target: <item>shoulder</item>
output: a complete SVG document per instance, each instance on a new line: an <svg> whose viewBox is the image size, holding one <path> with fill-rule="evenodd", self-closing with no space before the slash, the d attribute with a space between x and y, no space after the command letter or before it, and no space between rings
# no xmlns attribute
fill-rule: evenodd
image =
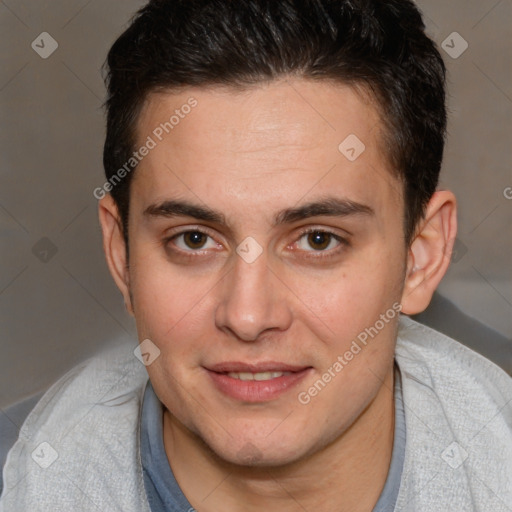
<svg viewBox="0 0 512 512"><path fill-rule="evenodd" d="M455 340L406 317L401 317L398 334L395 357L401 372L406 423L406 453L397 511L414 510L418 512L437 509L458 512L469 510L499 510L503 503L512 502L512 378L498 366Z"/></svg>
<svg viewBox="0 0 512 512"><path fill-rule="evenodd" d="M133 351L135 347L128 344L124 344L101 352L74 367L50 387L26 419L20 437L31 438L37 433L47 432L54 437L65 434L67 429L71 428L74 421L90 421L99 420L116 406L138 403L137 396L140 392L142 384L147 381L147 373L144 367L135 357ZM126 408L118 408L120 412Z"/></svg>
<svg viewBox="0 0 512 512"><path fill-rule="evenodd" d="M512 399L512 377L499 367L488 359L457 341L431 328L412 320L408 317L402 316L400 320L395 354L397 361L404 369L432 386L440 379L443 389L454 391L459 390L465 394L469 391L463 384L469 385L499 402L505 398ZM450 382L455 386L450 388Z"/></svg>
<svg viewBox="0 0 512 512"><path fill-rule="evenodd" d="M138 470L138 423L143 393L148 377L145 367L134 355L135 346L125 344L102 352L75 367L55 383L43 396L24 422L17 441L9 452L4 469L4 489L0 503L0 510L10 510L9 503L27 510L46 510L45 506L63 506L94 503L103 509L110 506L114 509L138 510L131 501L131 496L140 493L142 480ZM145 510L142 504L138 509Z"/></svg>

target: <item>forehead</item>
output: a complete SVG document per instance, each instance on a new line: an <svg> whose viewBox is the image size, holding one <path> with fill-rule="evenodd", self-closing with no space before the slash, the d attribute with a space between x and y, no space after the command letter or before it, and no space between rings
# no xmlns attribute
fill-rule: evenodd
<svg viewBox="0 0 512 512"><path fill-rule="evenodd" d="M139 140L157 128L162 123L171 120L173 139L177 145L183 142L181 135L187 135L186 130L177 128L183 119L189 117L187 125L192 124L196 135L204 143L223 136L224 147L211 148L222 152L228 143L229 149L241 152L257 151L285 145L312 146L316 135L324 135L324 147L329 144L337 148L338 139L345 134L357 132L370 145L373 141L367 135L377 135L381 125L375 101L363 88L355 88L338 83L300 79L284 79L277 81L263 83L240 89L229 87L187 88L179 92L153 92L148 95L138 120L136 132ZM188 106L194 98L197 104L192 113Z"/></svg>
<svg viewBox="0 0 512 512"><path fill-rule="evenodd" d="M141 200L164 200L171 191L212 201L229 193L232 205L237 200L248 207L267 200L269 206L289 195L289 201L297 201L306 194L339 191L340 195L352 195L354 200L395 201L401 196L398 181L388 169L388 160L382 148L382 124L376 107L370 96L345 85L299 79L291 79L262 84L241 90L230 88L188 88L178 92L150 93L142 109L137 126L137 146L143 145L150 137L155 146L138 166L133 183Z"/></svg>

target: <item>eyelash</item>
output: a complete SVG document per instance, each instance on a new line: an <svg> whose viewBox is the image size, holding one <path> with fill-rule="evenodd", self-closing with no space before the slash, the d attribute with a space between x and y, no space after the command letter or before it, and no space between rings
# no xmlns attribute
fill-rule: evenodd
<svg viewBox="0 0 512 512"><path fill-rule="evenodd" d="M301 231L297 239L294 243L295 244L305 236L312 233L318 233L326 235L329 235L336 240L340 244L335 249L314 251L302 251L308 253L312 252L316 256L305 256L308 258L321 259L334 257L345 248L350 246L348 240L331 231L317 228L308 228L303 231ZM164 245L167 247L169 243L179 237L188 233L200 233L208 237L214 239L209 233L199 228L197 229L189 229L182 231L164 239ZM178 253L184 257L193 258L199 257L204 250L199 249L197 250L184 251L180 249L172 249L173 252Z"/></svg>

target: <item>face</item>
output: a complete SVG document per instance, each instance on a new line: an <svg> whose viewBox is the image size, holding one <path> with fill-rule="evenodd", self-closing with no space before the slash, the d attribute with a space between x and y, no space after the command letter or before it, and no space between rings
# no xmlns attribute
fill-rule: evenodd
<svg viewBox="0 0 512 512"><path fill-rule="evenodd" d="M139 164L131 186L129 232L130 247L129 288L140 340L150 339L161 352L147 369L155 391L170 412L171 422L187 427L223 459L231 462L277 465L295 461L320 450L347 430L375 399L392 367L398 313L405 272L406 248L404 244L402 186L389 170L381 144L381 126L376 108L368 98L346 86L300 80L264 84L241 92L228 89L188 89L177 94L162 93L150 95L138 121L138 147L152 140L155 144ZM161 128L178 109L171 128Z"/></svg>

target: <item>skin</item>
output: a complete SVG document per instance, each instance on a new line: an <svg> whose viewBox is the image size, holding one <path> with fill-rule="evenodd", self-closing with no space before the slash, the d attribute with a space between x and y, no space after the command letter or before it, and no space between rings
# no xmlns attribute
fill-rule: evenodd
<svg viewBox="0 0 512 512"><path fill-rule="evenodd" d="M164 445L172 470L189 501L198 511L287 511L311 510L371 512L384 486L392 453L394 424L393 363L398 314L305 406L296 396L311 387L364 330L398 302L406 315L423 311L446 270L456 231L455 197L448 191L436 191L409 247L405 244L403 230L404 201L401 183L390 170L380 142L382 134L378 110L369 97L347 86L294 78L258 85L242 92L226 88L193 88L149 95L136 126L140 145L154 129L192 96L199 104L139 163L131 187L129 224L130 258L128 263L117 210L109 194L98 203L107 263L131 314L135 317L140 341L149 338L162 352L147 369L156 393L164 405ZM276 398L255 404L226 397L213 385L204 367L226 361L278 361L312 368L300 384ZM363 205L372 211L339 216L319 215L273 226L274 216L283 209L294 208L329 196ZM226 223L200 220L191 217L144 215L145 209L169 199L184 200L221 212ZM364 142L366 150L352 163L337 148L350 133ZM255 239L264 252L249 264L235 250L247 236ZM185 236L169 237L198 229L208 233L199 249ZM313 238L302 232L308 228L330 232L346 240L341 244L335 237Z"/></svg>

